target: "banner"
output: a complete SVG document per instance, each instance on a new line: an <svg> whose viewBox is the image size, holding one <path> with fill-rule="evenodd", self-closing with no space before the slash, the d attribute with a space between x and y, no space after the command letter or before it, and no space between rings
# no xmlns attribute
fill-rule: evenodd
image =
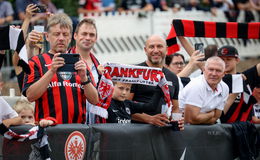
<svg viewBox="0 0 260 160"><path fill-rule="evenodd" d="M154 86L158 85L159 82L164 76L162 69L158 68L151 67L139 66L111 63L106 63L104 66L110 75L112 80L124 83L140 84L145 85L149 85Z"/></svg>
<svg viewBox="0 0 260 160"><path fill-rule="evenodd" d="M232 126L228 124L202 125L185 125L185 131L174 131L169 127L159 127L147 124L98 124L87 126L89 125L75 124L63 124L47 128L49 144L52 150L51 155L51 159L58 160L111 160L157 160L214 160L230 160L234 159L235 151L233 144L236 140L232 135ZM7 160L27 160L32 150L30 145L36 141L34 140L26 140L22 142L19 142L15 140L3 139L0 138L0 151L0 159ZM12 130L16 132L27 132L29 127L28 126L22 126L12 127ZM260 130L260 125L256 125L259 132Z"/></svg>
<svg viewBox="0 0 260 160"><path fill-rule="evenodd" d="M127 65L123 64L109 63L107 63L103 65L104 69L104 72L99 83L98 89L99 97L99 103L95 106L91 106L90 108L90 112L99 116L103 118L107 118L108 116L107 110L110 105L111 100L113 91L113 85L112 81L115 81L125 83L138 84L155 86L159 85L161 88L164 94L164 98L166 103L167 103L168 108L166 112L167 116L170 117L172 109L172 103L170 97L169 87L168 86L167 81L161 68L148 67L142 66Z"/></svg>
<svg viewBox="0 0 260 160"><path fill-rule="evenodd" d="M260 37L260 22L243 23L231 22L218 22L200 21L186 20L178 19L174 19L172 22L172 27L168 35L166 40L168 48L168 55L173 54L178 51L180 50L176 37L178 36L193 37L198 37L219 38L233 38L254 39L259 39Z"/></svg>

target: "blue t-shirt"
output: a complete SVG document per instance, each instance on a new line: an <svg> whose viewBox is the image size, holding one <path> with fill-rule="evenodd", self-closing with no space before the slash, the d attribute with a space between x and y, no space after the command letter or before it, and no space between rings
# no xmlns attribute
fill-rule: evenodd
<svg viewBox="0 0 260 160"><path fill-rule="evenodd" d="M0 1L0 18L4 18L8 16L12 16L14 13L14 11L10 2L6 1L2 1L1 3Z"/></svg>
<svg viewBox="0 0 260 160"><path fill-rule="evenodd" d="M38 0L17 0L15 1L16 7L16 11L17 13L24 12L25 12L26 8L29 4L37 4L38 2Z"/></svg>

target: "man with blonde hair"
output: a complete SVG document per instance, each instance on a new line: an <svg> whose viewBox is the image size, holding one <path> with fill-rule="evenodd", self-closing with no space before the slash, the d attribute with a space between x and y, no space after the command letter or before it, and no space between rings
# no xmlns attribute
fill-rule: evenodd
<svg viewBox="0 0 260 160"><path fill-rule="evenodd" d="M57 69L65 65L64 58L60 57L60 53L66 53L69 44L72 36L72 23L70 18L65 14L55 14L48 19L46 39L50 45L50 49L48 52L32 57L29 62L31 73L26 75L24 84L23 93L27 97L29 101L36 101L35 112L35 119L38 121L43 118L50 117L54 117L57 121L58 124L67 123L85 123L86 119L85 117L86 111L86 98L91 103L95 104L98 103L98 96L97 91L89 79L86 74L86 63L81 59L77 62L74 65L75 72L61 72ZM34 41L29 41L30 45Z"/></svg>

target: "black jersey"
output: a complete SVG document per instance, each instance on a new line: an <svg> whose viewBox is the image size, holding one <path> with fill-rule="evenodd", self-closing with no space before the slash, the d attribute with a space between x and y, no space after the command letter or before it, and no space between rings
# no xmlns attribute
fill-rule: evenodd
<svg viewBox="0 0 260 160"><path fill-rule="evenodd" d="M131 123L131 114L137 113L150 112L155 110L158 105L160 101L160 97L163 96L163 93L159 87L156 87L153 93L152 100L148 103L135 102L130 100L120 101L113 99L112 100L110 104L110 106L107 111L108 111L108 116L107 123Z"/></svg>
<svg viewBox="0 0 260 160"><path fill-rule="evenodd" d="M131 88L131 93L134 93L133 101L148 103L151 99L154 93L156 86L152 86L137 84L133 84ZM170 94L171 101L173 99L178 100L179 86L179 84L178 79L176 75L166 68L164 68L163 66L162 71L165 75L165 77L168 82L168 83ZM164 99L163 95L160 99L160 102L154 112L144 112L151 115L161 113L161 106L166 103L164 100ZM148 66L145 61L142 63L137 65L142 66Z"/></svg>

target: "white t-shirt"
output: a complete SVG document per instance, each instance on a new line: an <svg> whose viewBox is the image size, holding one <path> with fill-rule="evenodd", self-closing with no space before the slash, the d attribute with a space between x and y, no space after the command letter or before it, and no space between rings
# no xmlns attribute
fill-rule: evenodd
<svg viewBox="0 0 260 160"><path fill-rule="evenodd" d="M95 124L95 114L94 114L90 112L91 108L94 108L91 106L96 106L90 103L86 100L86 111L87 109L86 116L86 123L89 124ZM94 80L96 84L99 82L99 78L98 80L99 77L98 72L93 62L91 70Z"/></svg>
<svg viewBox="0 0 260 160"><path fill-rule="evenodd" d="M2 119L3 120L11 118L18 117L18 115L5 100L1 97L0 98L0 123L2 123Z"/></svg>
<svg viewBox="0 0 260 160"><path fill-rule="evenodd" d="M191 80L183 89L179 95L179 106L181 110L184 110L186 104L192 105L201 108L200 112L202 113L206 113L215 109L223 110L224 106L229 94L229 89L227 85L222 81L217 85L217 90L213 91L208 84L203 74L200 76Z"/></svg>

